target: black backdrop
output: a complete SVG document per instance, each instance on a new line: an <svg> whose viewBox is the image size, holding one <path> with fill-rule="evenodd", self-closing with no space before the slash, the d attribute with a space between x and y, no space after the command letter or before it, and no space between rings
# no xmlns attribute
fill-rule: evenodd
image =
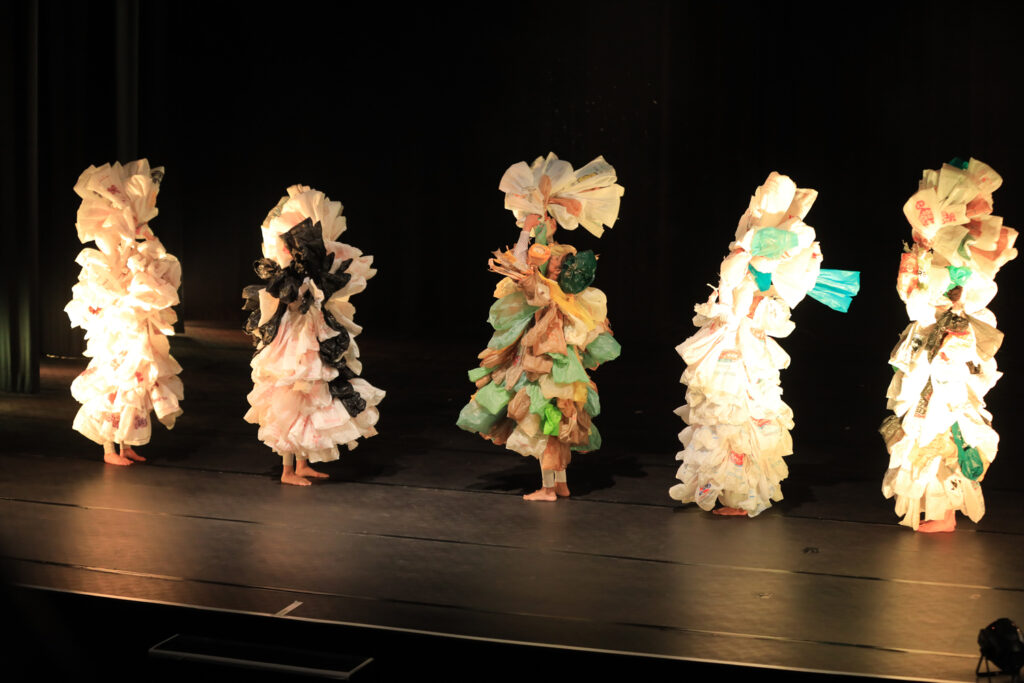
<svg viewBox="0 0 1024 683"><path fill-rule="evenodd" d="M507 165L553 151L578 167L601 153L614 165L626 190L619 223L599 241L580 229L559 239L602 254L597 283L608 295L611 321L628 354L651 353L650 377L675 379L684 367L670 348L692 333L692 305L705 298L749 196L772 169L821 192L807 219L818 231L827 267L862 270L864 287L846 316L808 299L793 313L798 330L782 343L795 360L783 383L828 406L816 419L840 420L841 410L861 410L871 428L883 417L888 354L907 318L893 287L902 244L911 232L900 211L922 172L956 156L976 156L1005 177L994 208L1012 227L1024 224L1019 32L1015 3L826 6L777 3L428 3L405 9L384 3L256 4L149 0L141 3L38 3L38 171L19 165L18 181L39 183L39 259L20 259L12 267L24 277L39 276L39 350L74 357L83 346L62 312L77 273L73 183L87 165L144 156L167 169L154 230L184 263L183 318L242 324L240 289L255 280L250 264L259 254L259 223L290 183L310 184L344 203L350 227L344 239L376 257L379 274L355 301L366 345L383 338L403 339L410 354L424 338L487 341L485 317L496 277L485 270L489 251L514 242L517 230L496 186ZM1024 379L1018 358L1024 343L1016 305L1024 263L1012 262L999 277L1000 291L992 306L1008 336L998 359L1007 376L989 397L993 412L1010 411ZM1016 443L1008 420L1003 420L1004 449ZM6 85L14 98L24 95L16 78ZM4 168L12 167L13 146L4 150Z"/></svg>

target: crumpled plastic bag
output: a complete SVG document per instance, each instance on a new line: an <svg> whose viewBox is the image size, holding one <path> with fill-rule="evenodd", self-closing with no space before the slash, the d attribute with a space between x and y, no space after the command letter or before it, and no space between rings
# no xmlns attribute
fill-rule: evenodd
<svg viewBox="0 0 1024 683"><path fill-rule="evenodd" d="M578 253L566 255L562 263L562 267L558 277L558 283L563 292L570 294L576 294L582 292L593 283L596 274L597 260L593 252L589 250Z"/></svg>
<svg viewBox="0 0 1024 683"><path fill-rule="evenodd" d="M473 399L462 408L456 423L458 427L468 431L487 433L502 417L502 415L493 413L483 407Z"/></svg>
<svg viewBox="0 0 1024 683"><path fill-rule="evenodd" d="M755 256L760 256L770 259L779 259L786 251L796 248L799 242L797 235L791 232L772 227L765 227L756 231L751 242L751 253Z"/></svg>
<svg viewBox="0 0 1024 683"><path fill-rule="evenodd" d="M837 311L847 312L853 297L860 291L860 271L852 271L829 269L821 269L814 287L807 293L811 297Z"/></svg>
<svg viewBox="0 0 1024 683"><path fill-rule="evenodd" d="M621 345L611 334L603 333L598 336L586 347L582 361L583 365L588 369L593 369L601 364L618 358L621 353Z"/></svg>

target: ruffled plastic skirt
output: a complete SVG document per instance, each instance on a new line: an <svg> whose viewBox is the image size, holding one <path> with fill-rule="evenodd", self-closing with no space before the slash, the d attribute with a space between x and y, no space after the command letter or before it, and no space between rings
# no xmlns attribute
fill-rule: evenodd
<svg viewBox="0 0 1024 683"><path fill-rule="evenodd" d="M73 428L100 445L112 442L136 446L148 443L151 436L151 411L169 429L173 427L178 416L183 414L178 402L184 398L183 385L178 375L182 368L169 353L168 340L161 334L121 334L106 340L103 353L95 354L87 369L74 380L71 387L72 396L82 404L75 418ZM94 338L89 345L94 352L99 345Z"/></svg>
<svg viewBox="0 0 1024 683"><path fill-rule="evenodd" d="M292 454L315 463L339 459L339 444L354 450L359 438L375 435L379 414L376 408L386 394L358 376L347 381L366 403L366 408L356 416L350 415L341 400L332 396L329 385L338 375L338 370L324 363L319 356L320 342L338 334L325 323L319 306L313 306L303 315L293 305L285 313L274 340L255 355L251 363L254 388L247 397L251 407L245 416L245 421L260 425L258 438L280 455Z"/></svg>
<svg viewBox="0 0 1024 683"><path fill-rule="evenodd" d="M717 503L746 511L749 516L755 516L783 498L780 484L789 474L784 458L792 453L790 430L794 427L792 410L781 399L779 368L788 365L789 357L774 340L742 319L736 326L709 324L678 346L677 350L688 365L682 380L689 385L686 396L687 404L675 411L688 425L678 437L685 448L675 457L682 462L676 474L681 483L669 488L670 497L685 503L694 502L703 509L712 510Z"/></svg>

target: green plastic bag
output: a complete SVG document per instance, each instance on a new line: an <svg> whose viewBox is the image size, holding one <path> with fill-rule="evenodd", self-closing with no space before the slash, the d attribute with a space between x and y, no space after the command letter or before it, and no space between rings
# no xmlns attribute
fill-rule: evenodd
<svg viewBox="0 0 1024 683"><path fill-rule="evenodd" d="M971 243L977 240L976 236L967 233L963 238L957 249L957 254L966 259L971 259L972 255L968 250Z"/></svg>
<svg viewBox="0 0 1024 683"><path fill-rule="evenodd" d="M562 415L561 411L553 403L547 403L544 408L543 416L543 434L551 436L557 436L559 432L559 428Z"/></svg>
<svg viewBox="0 0 1024 683"><path fill-rule="evenodd" d="M597 259L592 251L588 250L579 253L566 255L562 263L562 267L558 277L558 283L563 292L570 294L575 294L581 292L592 284L596 274Z"/></svg>
<svg viewBox="0 0 1024 683"><path fill-rule="evenodd" d="M519 290L495 301L489 309L488 321L495 330L507 330L520 323L531 318L538 307L532 306L527 303L525 295Z"/></svg>
<svg viewBox="0 0 1024 683"><path fill-rule="evenodd" d="M501 330L496 330L489 341L487 347L493 349L503 349L514 343L522 334L531 321L533 317L528 317L515 323L507 329Z"/></svg>
<svg viewBox="0 0 1024 683"><path fill-rule="evenodd" d="M475 400L471 400L460 412L459 416L456 423L459 428L471 432L489 433L493 426L501 419L501 415L492 414L480 406Z"/></svg>
<svg viewBox="0 0 1024 683"><path fill-rule="evenodd" d="M594 369L600 364L617 358L621 353L621 345L614 338L611 334L606 332L601 334L590 343L586 348L582 360L583 366L588 369Z"/></svg>
<svg viewBox="0 0 1024 683"><path fill-rule="evenodd" d="M502 413L512 397L512 393L508 391L493 381L483 387L476 393L475 400L479 405L492 414L500 414Z"/></svg>
<svg viewBox="0 0 1024 683"><path fill-rule="evenodd" d="M479 367L468 371L468 377L471 382L475 382L483 377L489 375L493 368Z"/></svg>
<svg viewBox="0 0 1024 683"><path fill-rule="evenodd" d="M598 393L593 388L588 385L588 393L586 402L583 409L592 417L595 417L599 415L601 411L600 399Z"/></svg>
<svg viewBox="0 0 1024 683"><path fill-rule="evenodd" d="M575 382L582 382L587 383L589 379L574 350L570 347L567 354L547 353L553 362L551 377L554 382L560 384L569 384Z"/></svg>
<svg viewBox="0 0 1024 683"><path fill-rule="evenodd" d="M529 411L534 414L543 415L544 411L544 407L550 403L549 399L544 396L540 387L536 382L529 382L526 386L527 393L530 398L530 406Z"/></svg>
<svg viewBox="0 0 1024 683"><path fill-rule="evenodd" d="M579 451L592 452L598 450L602 444L602 438L595 424L592 423L589 435L589 442L584 445L576 445L570 446L570 450L575 451Z"/></svg>
<svg viewBox="0 0 1024 683"><path fill-rule="evenodd" d="M488 321L496 331L488 343L488 348L495 349L505 348L515 342L529 324L537 307L529 305L523 293L518 291L499 299L492 305L489 311Z"/></svg>

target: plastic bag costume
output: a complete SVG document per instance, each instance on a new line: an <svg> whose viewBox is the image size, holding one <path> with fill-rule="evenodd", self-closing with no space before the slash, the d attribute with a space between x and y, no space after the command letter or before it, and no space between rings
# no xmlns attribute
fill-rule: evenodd
<svg viewBox="0 0 1024 683"><path fill-rule="evenodd" d="M949 511L959 511L977 522L986 511L980 483L997 452L998 434L991 428L992 415L985 409L984 396L1000 377L994 356L1004 338L988 305L998 290L993 279L1001 267L1018 255L1014 245L1018 232L1002 225L1002 218L992 215L992 195L1003 179L985 163L972 159L968 162L956 160L937 170L925 170L917 192L906 203L903 211L912 227L914 244L901 257L897 288L911 318L889 360L895 373L887 392L889 415L880 429L891 457L881 490L887 498L896 498L895 510L904 525L917 529L921 520L942 520Z"/></svg>
<svg viewBox="0 0 1024 683"><path fill-rule="evenodd" d="M609 327L606 294L592 286L597 263L595 254L553 241L557 226L573 231L580 225L596 236L615 223L623 190L617 183L614 169L601 156L577 171L551 153L529 165L522 161L507 169L498 187L506 194L505 207L513 211L522 233L517 249L494 253L489 269L505 276L497 285L488 320L495 331L476 368L468 373L478 389L459 415L457 425L520 454L537 458L543 471L564 472L574 451L593 451L601 446L601 436L592 420L601 412L598 391L586 372L618 356L621 350ZM528 237L535 241L527 251Z"/></svg>
<svg viewBox="0 0 1024 683"><path fill-rule="evenodd" d="M773 171L755 194L741 218L728 256L722 261L719 284L706 303L695 306L694 325L701 329L676 348L687 365L680 382L687 385L686 404L675 411L688 425L678 436L684 447L675 458L683 461L676 475L681 482L670 489L670 497L685 502L696 502L702 509L711 510L718 504L755 516L783 498L780 484L789 474L784 458L792 453L793 412L781 398L780 370L789 366L790 358L773 338L788 336L796 326L790 320L791 311L807 294L836 310L845 311L859 288L858 272L820 269L822 255L813 229L803 221L817 196L816 190L800 188L789 178Z"/></svg>
<svg viewBox="0 0 1024 683"><path fill-rule="evenodd" d="M244 420L259 425L258 438L278 454L318 462L337 460L340 444L354 450L360 437L374 436L379 415L376 407L386 394L358 376L362 369L355 338L362 330L353 320L355 309L348 299L363 290L376 271L371 268L373 257L337 240L347 227L340 202L330 201L322 192L293 185L261 225L263 258L257 261L254 268L265 284L246 287L244 310L252 311L245 327L258 349L251 362L254 387L247 397L251 407Z"/></svg>
<svg viewBox="0 0 1024 683"><path fill-rule="evenodd" d="M146 159L125 164L91 166L82 173L73 190L82 198L76 225L80 242L94 241L97 248L83 248L75 260L82 268L71 299L65 308L73 326L85 329L87 346L84 355L91 358L89 365L72 383L71 393L82 405L73 422L73 428L101 446L116 443L132 446L147 444L151 436L151 411L169 430L182 412L178 402L184 398L179 365L170 354L167 336L172 335L182 270L176 257L168 254L148 224L157 214L156 199L164 168L151 169Z"/></svg>

